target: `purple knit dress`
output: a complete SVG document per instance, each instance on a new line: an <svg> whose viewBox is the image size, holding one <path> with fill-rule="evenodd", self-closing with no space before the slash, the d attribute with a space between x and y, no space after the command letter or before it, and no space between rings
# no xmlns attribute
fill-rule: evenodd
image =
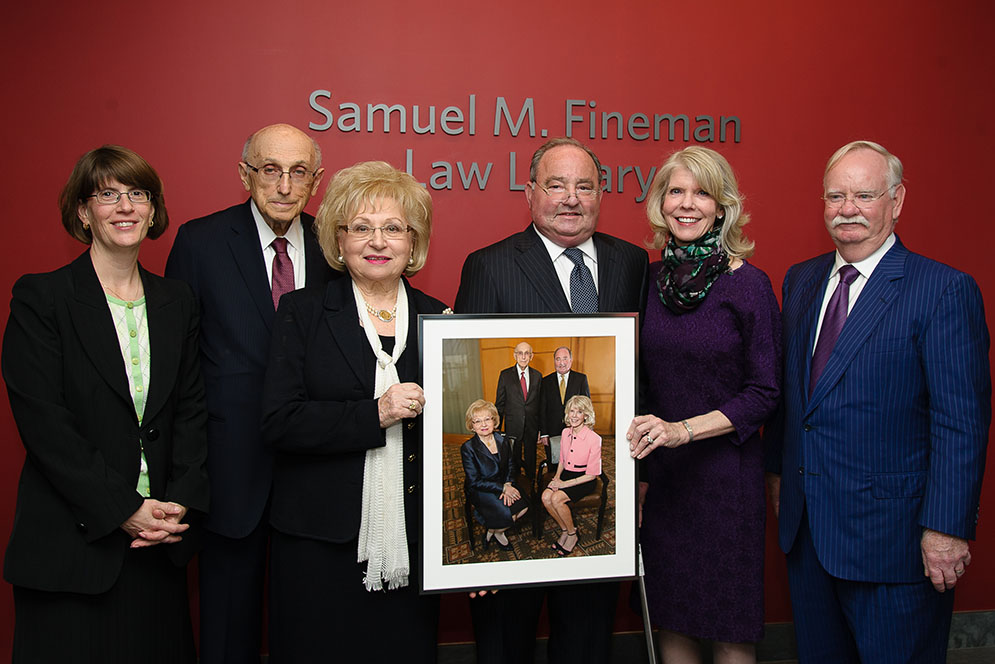
<svg viewBox="0 0 995 664"><path fill-rule="evenodd" d="M654 625L695 637L731 642L755 642L763 637L763 578L765 511L762 442L758 431L777 406L780 388L781 329L778 305L766 274L746 262L731 274L721 274L697 310L676 316L661 303L655 280L662 264L651 265L651 277L640 351L646 399L640 410L673 422L719 409L735 425L735 433L708 439L699 439L675 449L656 448L645 460L640 479L650 483L643 514L641 538L651 619Z"/></svg>

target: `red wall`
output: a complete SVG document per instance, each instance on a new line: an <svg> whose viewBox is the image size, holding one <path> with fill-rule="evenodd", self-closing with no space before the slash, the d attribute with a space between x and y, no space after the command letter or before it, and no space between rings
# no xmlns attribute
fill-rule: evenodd
<svg viewBox="0 0 995 664"><path fill-rule="evenodd" d="M407 148L413 150L413 172L424 183L433 175L432 161L495 163L486 190L455 188L432 192L437 211L429 264L414 282L421 288L452 303L466 253L524 227L528 219L523 193L509 190L509 152L518 153L518 182L524 181L528 157L542 138L493 132L495 99L504 96L515 118L527 97L534 100L536 127L553 136L565 133L566 99L596 100L596 112L738 116L742 139L703 143L724 152L736 170L754 220L748 230L759 248L753 260L778 284L790 264L832 248L821 223L821 174L827 157L841 144L861 137L879 141L903 159L909 196L898 229L907 246L973 273L995 312L995 273L989 256L995 235L981 197L991 182L994 55L988 45L995 9L981 0L893 3L718 0L708 3L511 0L470 10L465 2L192 2L8 3L0 29L5 121L0 134L0 173L7 240L0 252L0 294L6 294L19 274L59 267L83 250L59 226L55 199L78 156L108 141L132 147L149 160L163 177L173 224L244 200L235 165L247 134L277 120L303 126L326 119L308 106L312 90L329 90L332 98L319 100L338 117L338 103L403 104L409 111L407 134L400 134L394 116L391 131L354 132L315 131L330 172L364 159L382 158L403 168ZM995 485L987 483L973 565L956 597L958 610L995 609L995 532L987 512L995 507ZM0 396L0 541L9 534L22 452L4 394ZM635 176L628 174L624 192L605 195L600 229L639 243L648 237ZM589 140L606 166L640 166L645 173L684 141L618 139ZM417 134L411 129L410 107L419 104L423 123L429 105L466 107L471 93L477 104L475 135ZM768 526L768 620L790 620L784 565ZM468 627L458 599L447 604L443 639L468 639ZM13 622L10 587L0 588L0 649L9 649ZM175 229L143 249L143 264L161 272ZM574 134L588 140L586 120ZM619 626L636 628L637 623L623 616Z"/></svg>

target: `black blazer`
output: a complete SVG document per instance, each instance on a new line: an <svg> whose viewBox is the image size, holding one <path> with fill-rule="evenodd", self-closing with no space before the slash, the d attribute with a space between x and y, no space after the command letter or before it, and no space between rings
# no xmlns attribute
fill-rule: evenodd
<svg viewBox="0 0 995 664"><path fill-rule="evenodd" d="M243 538L255 529L267 504L272 480L272 454L263 447L260 434L260 405L271 333L275 313L258 234L248 201L180 226L166 264L165 275L188 282L200 304L200 346L208 409L208 462L212 493L212 506L206 528L229 538ZM313 216L301 214L306 262L306 286L323 285L335 274L322 255L313 230Z"/></svg>
<svg viewBox="0 0 995 664"><path fill-rule="evenodd" d="M152 498L177 502L189 508L186 520L192 524L180 543L167 545L173 563L184 565L195 550L198 514L208 511L205 427L207 418L197 350L197 309L187 286L140 270L145 292L151 356L150 380L142 425L138 424L115 327L88 252L67 266L50 273L23 276L15 285L2 353L3 375L26 456L19 485L15 520L4 564L4 578L13 585L42 590L97 594L107 591L116 580L131 539L119 528L144 502L136 490L142 447L147 455Z"/></svg>
<svg viewBox="0 0 995 664"><path fill-rule="evenodd" d="M570 305L562 288L558 287L559 281L548 252L531 224L523 231L470 254L464 263L454 309L459 313L570 313ZM593 237L598 256L598 308L600 312L639 312L642 317L645 307L644 297L647 290L648 256L644 249L606 234L596 232Z"/></svg>
<svg viewBox="0 0 995 664"><path fill-rule="evenodd" d="M540 398L540 436L559 436L564 428L564 411L565 403L572 397L578 395L590 397L589 383L586 374L571 370L568 377L563 401L560 400L559 387L559 374L555 371L542 379Z"/></svg>
<svg viewBox="0 0 995 664"><path fill-rule="evenodd" d="M286 534L339 543L355 540L359 533L365 452L385 444L385 431L380 427L377 402L374 398L375 358L359 321L350 279L346 277L329 282L325 288L307 288L283 296L276 322L262 402L262 434L267 444L276 452L270 519L272 527ZM404 419L404 479L406 524L409 539L416 539L420 527L422 418ZM420 382L418 339L418 313L441 313L446 305L406 284L410 320L406 345L396 367L401 382Z"/></svg>
<svg viewBox="0 0 995 664"><path fill-rule="evenodd" d="M495 404L498 411L502 431L507 435L521 441L535 442L538 435L539 426L541 373L529 365L528 370L528 395L525 399L521 387L518 366L517 364L501 371L497 386Z"/></svg>

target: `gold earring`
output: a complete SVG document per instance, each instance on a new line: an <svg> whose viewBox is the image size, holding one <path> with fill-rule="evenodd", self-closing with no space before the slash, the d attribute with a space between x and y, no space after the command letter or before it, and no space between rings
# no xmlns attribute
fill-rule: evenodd
<svg viewBox="0 0 995 664"><path fill-rule="evenodd" d="M85 230L89 230L89 224L85 222L83 222L83 229Z"/></svg>

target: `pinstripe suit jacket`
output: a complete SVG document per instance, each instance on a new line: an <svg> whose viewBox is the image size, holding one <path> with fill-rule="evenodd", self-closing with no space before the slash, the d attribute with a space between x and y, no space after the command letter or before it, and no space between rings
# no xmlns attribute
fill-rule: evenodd
<svg viewBox="0 0 995 664"><path fill-rule="evenodd" d="M269 498L273 472L273 453L263 447L260 435L261 398L275 312L258 233L248 201L180 226L166 264L165 275L189 283L199 303L201 364L205 382L208 412L208 471L213 499L206 526L208 530L232 538L241 538L250 534L259 522ZM322 286L336 275L324 259L313 230L313 217L302 213L307 286Z"/></svg>
<svg viewBox="0 0 995 664"><path fill-rule="evenodd" d="M859 581L901 583L923 579L920 544L923 527L965 538L974 538L991 414L991 384L988 355L989 338L980 291L971 276L909 251L898 240L878 264L853 308L812 395L808 397L809 371L818 315L834 259L832 252L792 267L785 276L782 299L785 348L784 405L770 436L783 459L778 540L785 553L791 549L806 507L813 541L824 568L835 577Z"/></svg>
<svg viewBox="0 0 995 664"><path fill-rule="evenodd" d="M458 313L569 313L571 309L545 246L531 224L523 231L470 254L464 263L454 309ZM598 311L603 312L644 312L648 269L648 257L645 250L622 240L596 232L593 237L598 257Z"/></svg>

